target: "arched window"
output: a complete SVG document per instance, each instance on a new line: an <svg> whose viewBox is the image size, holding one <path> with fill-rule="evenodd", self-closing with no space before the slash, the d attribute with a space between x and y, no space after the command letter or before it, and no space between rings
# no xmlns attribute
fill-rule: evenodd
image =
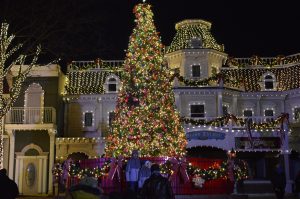
<svg viewBox="0 0 300 199"><path fill-rule="evenodd" d="M274 74L267 72L269 73L265 73L262 77L262 86L263 90L267 90L266 91L270 90L274 90L276 87L276 79Z"/></svg>
<svg viewBox="0 0 300 199"><path fill-rule="evenodd" d="M108 81L108 91L111 92L116 92L117 90L117 82L115 78L110 78Z"/></svg>
<svg viewBox="0 0 300 199"><path fill-rule="evenodd" d="M119 76L114 75L116 74L112 74L108 76L107 76L104 84L104 88L107 94L108 93L117 93L121 85L120 86L120 81L118 77Z"/></svg>
<svg viewBox="0 0 300 199"><path fill-rule="evenodd" d="M270 75L266 75L264 81L265 79L264 86L265 84L265 89L274 89L274 84L273 86L274 81L272 76Z"/></svg>

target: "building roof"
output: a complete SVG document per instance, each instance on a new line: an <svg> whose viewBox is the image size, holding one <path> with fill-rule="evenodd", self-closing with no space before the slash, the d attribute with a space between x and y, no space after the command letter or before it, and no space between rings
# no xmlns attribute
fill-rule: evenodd
<svg viewBox="0 0 300 199"><path fill-rule="evenodd" d="M223 52L224 50L224 46L222 45L217 44L216 40L215 40L210 31L211 27L211 23L203 20L197 19L191 19L187 20L184 20L180 22L177 23L175 27L177 31L175 36L171 44L167 50L167 54L178 50L184 49L195 48L209 48L217 50ZM193 39L196 43L193 44Z"/></svg>
<svg viewBox="0 0 300 199"><path fill-rule="evenodd" d="M97 61L76 62L72 62L69 66L67 76L67 80L65 85L66 93L71 95L84 94L101 94L105 92L104 85L107 77L112 74L116 75L121 79L121 72L120 68L124 61L103 61L95 60Z"/></svg>
<svg viewBox="0 0 300 199"><path fill-rule="evenodd" d="M277 83L275 90L280 91L289 90L297 88L300 88L300 64L294 66L275 68L245 68L227 69L223 69L222 72L225 77L230 77L230 79L235 80L239 83L239 87L244 89L247 92L252 92L261 91L260 83L263 83L263 75L269 73L274 75Z"/></svg>
<svg viewBox="0 0 300 199"><path fill-rule="evenodd" d="M224 82L225 87L230 88L237 88L247 92L255 92L264 90L265 89L260 87L264 85L264 75L269 74L274 77L275 86L274 91L282 91L300 88L300 54L290 55L291 56L282 57L260 58L256 56L251 58L228 58L227 62L221 69L221 73L225 80L230 80ZM101 94L105 92L105 82L108 76L114 74L120 79L122 78L123 62L122 60L101 61L95 61L73 62L69 67L67 75L67 80L65 85L66 93L71 95L86 94ZM216 86L216 83L210 84L213 81L219 80L217 76L215 77L210 77L206 79L196 80L189 79L182 77L177 78L181 83L178 85L183 86L200 87L207 85Z"/></svg>

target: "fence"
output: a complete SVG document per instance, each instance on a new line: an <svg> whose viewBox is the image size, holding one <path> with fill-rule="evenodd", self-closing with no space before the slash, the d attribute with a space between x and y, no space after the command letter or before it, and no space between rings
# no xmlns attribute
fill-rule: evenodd
<svg viewBox="0 0 300 199"><path fill-rule="evenodd" d="M192 180L192 176L189 176L189 180L187 183L183 183L181 178L177 177L171 184L175 195L187 195L210 194L227 194L232 193L233 189L233 183L226 179L221 178L212 180L209 180L204 183L202 188L195 187ZM117 192L124 192L126 191L125 168L123 168L120 182L116 177L112 180L105 176L101 177L99 180L99 184L104 191L104 193ZM206 169L215 164L221 164L222 159L217 159L195 158L187 158L187 161L198 167L202 169ZM104 158L100 158L98 159L92 159L81 161L80 164L81 169L89 168L91 169L103 166L105 162L110 159ZM141 158L142 162L148 160L149 160L153 163L163 164L167 159L165 158ZM69 177L68 182L68 187L78 183L79 179L75 177Z"/></svg>
<svg viewBox="0 0 300 199"><path fill-rule="evenodd" d="M37 124L52 123L56 123L56 113L54 108L52 107L12 107L9 112L6 114L5 121L8 124Z"/></svg>

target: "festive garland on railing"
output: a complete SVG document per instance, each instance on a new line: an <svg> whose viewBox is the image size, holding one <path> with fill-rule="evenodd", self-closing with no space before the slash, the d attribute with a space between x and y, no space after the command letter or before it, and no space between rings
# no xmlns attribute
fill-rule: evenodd
<svg viewBox="0 0 300 199"><path fill-rule="evenodd" d="M176 78L181 82L188 86L207 86L212 81L219 83L220 83L221 80L223 80L223 83L229 83L237 87L239 84L240 83L236 80L234 80L230 79L223 74L224 73L219 73L215 74L208 78L206 78L199 80L195 80L187 79L182 76L177 72L171 76L169 81L172 82Z"/></svg>
<svg viewBox="0 0 300 199"><path fill-rule="evenodd" d="M107 62L102 61L102 60L98 58L92 62L87 63L89 64L77 66L76 64L70 63L69 66L70 67L74 70L83 71L81 70L98 69L104 69L112 71L118 70L122 70L123 68L123 64L118 66L112 66Z"/></svg>
<svg viewBox="0 0 300 199"><path fill-rule="evenodd" d="M232 119L237 125L244 126L246 125L246 123L245 119L241 118L237 118L237 117L231 114L228 114L222 117L219 117L213 120L207 121L205 121L205 118L196 120L191 118L181 117L180 120L186 124L191 124L196 126L199 125L208 125L217 127L221 127L228 124L229 119ZM270 129L278 128L282 123L285 118L289 116L288 115L287 113L282 113L281 115L274 120L271 120L267 122L258 123L252 122L250 124L250 128L253 129L259 130Z"/></svg>
<svg viewBox="0 0 300 199"><path fill-rule="evenodd" d="M232 57L229 57L226 61L225 66L232 66L240 68L248 66L263 66L269 68L275 66L293 63L297 63L300 62L300 53L299 55L286 57L282 55L278 55L277 57L273 58L269 61L267 61L263 59L256 55L253 55L249 60L248 58L248 62L244 63L239 63L239 62L236 58Z"/></svg>
<svg viewBox="0 0 300 199"><path fill-rule="evenodd" d="M188 175L194 177L192 176L197 176L201 177L204 181L212 180L220 178L227 179L228 170L228 166L227 161L223 161L221 164L217 163L214 164L210 167L206 169L202 169L191 164L192 163L187 163L185 169ZM68 172L70 177L77 177L80 179L85 176L90 176L98 178L109 175L111 160L107 160L103 165L104 166L91 169L89 168L81 169L79 164L72 163L69 167ZM235 180L239 180L248 178L248 169L245 162L239 159L235 165L234 170ZM170 161L168 159L165 163L161 164L160 163L161 173L165 176L171 177L172 173L173 173L172 168L174 164ZM62 164L56 163L52 171L53 175L57 178L63 174ZM127 161L123 159L122 170L124 171ZM178 161L178 165L182 165L182 161Z"/></svg>
<svg viewBox="0 0 300 199"><path fill-rule="evenodd" d="M229 78L222 73L217 73L208 78L206 78L199 80L194 80L188 79L180 75L179 72L176 72L170 76L169 80L170 82L174 81L175 76L180 82L181 82L188 86L205 86L209 85L209 83L213 81L214 82L220 83L221 80L223 80L223 83L228 83L235 87L239 87L239 83L237 80L233 80ZM115 67L111 66L107 63L106 63L99 59L98 59L93 62L86 65L78 66L77 66L73 64L70 65L72 69L80 71L87 71L91 69L94 69L99 68L104 69L110 72L111 73L119 73L120 78L122 78L122 74L123 66L119 66Z"/></svg>

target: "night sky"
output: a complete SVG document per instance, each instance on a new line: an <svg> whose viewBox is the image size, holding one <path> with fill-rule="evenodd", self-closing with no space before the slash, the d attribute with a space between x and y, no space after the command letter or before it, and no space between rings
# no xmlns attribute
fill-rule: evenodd
<svg viewBox="0 0 300 199"><path fill-rule="evenodd" d="M0 17L1 21L5 20L11 24L11 31L16 33L20 41L25 40L28 46L35 42L42 43L44 50L42 61L56 57L61 57L64 61L77 60L93 60L98 57L105 59L124 59L124 51L128 45L128 40L134 26L134 15L132 11L134 5L142 1L134 0L0 0ZM153 5L154 19L157 30L161 34L163 45L170 45L175 33L175 23L185 19L203 19L212 22L212 33L219 44L225 44L225 52L234 57L249 57L256 55L263 57L300 53L300 4L295 0L276 1L250 0L205 1L201 0L146 0Z"/></svg>

